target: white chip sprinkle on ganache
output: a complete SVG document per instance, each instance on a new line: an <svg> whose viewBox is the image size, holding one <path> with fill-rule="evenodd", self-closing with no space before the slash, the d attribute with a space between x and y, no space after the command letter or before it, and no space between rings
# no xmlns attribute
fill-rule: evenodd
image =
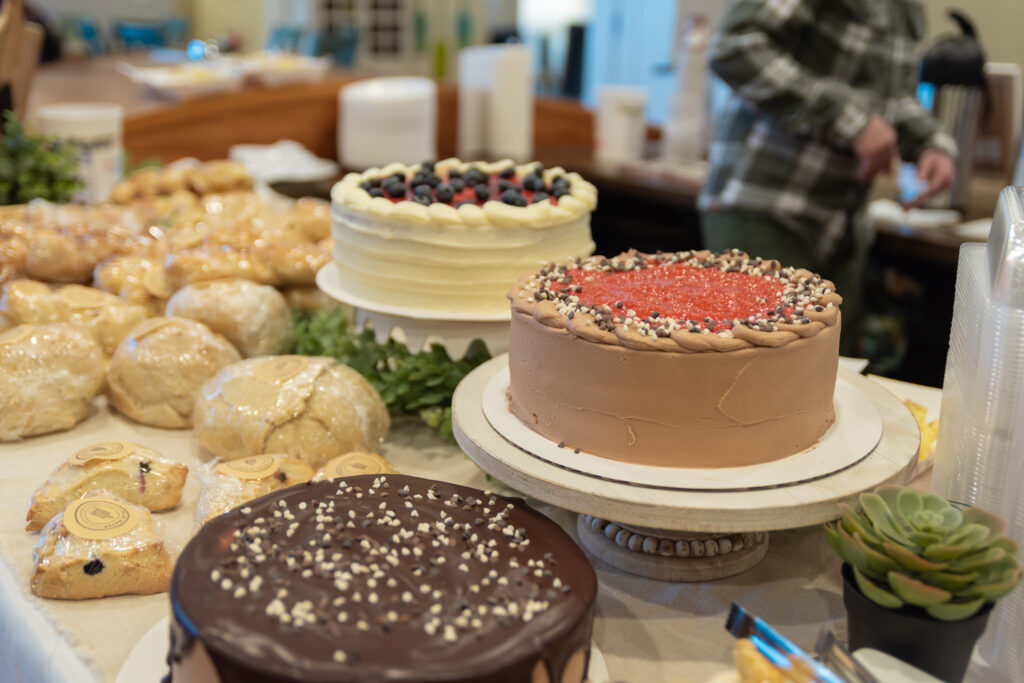
<svg viewBox="0 0 1024 683"><path fill-rule="evenodd" d="M518 561L529 542L525 530L509 519L515 506L488 493L468 495L437 485L414 495L407 484L394 490L384 476L373 479L373 488L339 485L336 499L294 502L291 513L285 500L276 501L269 507L245 506L268 513L235 530L236 542L228 559L210 573L210 580L237 600L252 601L286 633L330 623L385 637L399 624L407 625L450 643L462 634L515 620L529 622L562 592L563 582L540 560ZM302 582L325 581L329 593L313 600ZM350 662L360 654L351 648L333 651L334 661ZM472 594L472 603L487 601L494 605L458 604Z"/></svg>

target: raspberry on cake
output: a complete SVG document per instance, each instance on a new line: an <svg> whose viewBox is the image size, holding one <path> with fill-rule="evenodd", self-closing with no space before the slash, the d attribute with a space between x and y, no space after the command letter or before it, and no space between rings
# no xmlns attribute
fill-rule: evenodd
<svg viewBox="0 0 1024 683"><path fill-rule="evenodd" d="M466 313L493 314L506 310L504 294L521 273L547 262L589 255L594 248L590 230L590 214L597 206L596 188L578 175L559 168L545 169L536 162L518 166L507 160L492 163L449 160L412 165L394 164L348 175L332 189L334 256L341 284L356 297L382 304Z"/></svg>
<svg viewBox="0 0 1024 683"><path fill-rule="evenodd" d="M175 568L170 592L173 611L170 663L172 683L208 682L375 681L538 681L581 683L587 666L597 579L585 555L562 529L521 501L466 487L396 474L350 476L273 492L210 521L185 548Z"/></svg>
<svg viewBox="0 0 1024 683"><path fill-rule="evenodd" d="M509 354L511 410L528 425L549 440L599 456L640 464L681 467L736 467L770 461L800 452L815 443L834 421L833 397L838 361L841 299L831 282L807 271L733 251L718 254L705 251L647 254L628 252L612 259L596 256L550 265L522 278L509 293L513 315Z"/></svg>

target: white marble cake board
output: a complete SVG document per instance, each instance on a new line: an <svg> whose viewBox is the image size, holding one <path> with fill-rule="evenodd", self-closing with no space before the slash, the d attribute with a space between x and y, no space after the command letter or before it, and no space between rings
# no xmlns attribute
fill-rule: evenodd
<svg viewBox="0 0 1024 683"><path fill-rule="evenodd" d="M453 431L460 446L477 465L503 483L530 496L581 514L577 527L581 544L602 561L628 572L655 579L674 581L705 581L741 573L760 562L767 550L768 531L820 524L838 516L838 502L854 503L858 494L886 484L905 484L913 474L921 436L915 419L899 399L872 381L840 367L838 379L870 399L882 421L882 436L866 456L839 471L808 481L739 490L700 490L645 486L628 483L623 475L605 478L555 465L518 446L493 428L484 412L484 394L491 379L507 366L507 356L492 359L475 369L459 384L453 399Z"/></svg>
<svg viewBox="0 0 1024 683"><path fill-rule="evenodd" d="M169 646L169 617L164 617L151 627L139 640L130 652L114 683L158 683L168 672L166 661ZM603 655L594 642L592 641L587 679L589 683L609 683L609 675Z"/></svg>
<svg viewBox="0 0 1024 683"><path fill-rule="evenodd" d="M509 326L511 318L510 308L494 314L470 313L387 305L367 300L350 292L340 283L336 265L332 261L319 270L316 277L317 285L326 295L355 309L357 328L362 329L368 321L372 323L377 342L382 343L392 338L404 344L412 351L424 349L435 343L443 346L453 359L462 358L471 343L478 339L484 342L492 356L508 351Z"/></svg>
<svg viewBox="0 0 1024 683"><path fill-rule="evenodd" d="M872 402L842 376L837 379L834 397L836 416L834 423L814 445L794 455L769 462L739 467L711 468L662 467L623 462L584 452L577 452L570 446L562 447L528 427L510 410L507 395L510 371L506 365L492 377L485 387L482 399L484 413L492 428L512 444L537 457L564 468L589 475L641 486L687 490L742 490L780 486L827 476L852 465L864 458L874 449L882 435L882 419Z"/></svg>

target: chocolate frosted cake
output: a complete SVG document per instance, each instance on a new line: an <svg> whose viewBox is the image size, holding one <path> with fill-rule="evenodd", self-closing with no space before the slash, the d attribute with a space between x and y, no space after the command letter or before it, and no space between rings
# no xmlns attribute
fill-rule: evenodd
<svg viewBox="0 0 1024 683"><path fill-rule="evenodd" d="M613 459L646 465L703 468L744 466L783 458L812 446L835 420L833 397L837 371L841 300L832 283L807 270L782 266L778 261L753 258L736 250L718 255L707 251L648 254L630 252L611 259L597 256L551 265L524 277L509 292L513 316L509 350L510 408L525 424L557 444Z"/></svg>
<svg viewBox="0 0 1024 683"><path fill-rule="evenodd" d="M173 612L170 663L172 683L255 681L544 681L577 683L583 679L589 653L596 585L595 573L583 553L558 526L517 499L509 499L488 492L405 475L358 475L293 487L253 501L209 522L186 547L176 565L171 587Z"/></svg>

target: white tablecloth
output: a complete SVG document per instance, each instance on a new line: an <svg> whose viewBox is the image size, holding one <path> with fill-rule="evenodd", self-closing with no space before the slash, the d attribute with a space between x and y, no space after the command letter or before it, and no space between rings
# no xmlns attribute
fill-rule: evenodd
<svg viewBox="0 0 1024 683"><path fill-rule="evenodd" d="M838 559L829 548L819 527L771 533L768 555L758 566L739 576L703 584L673 584L644 579L595 562L600 583L594 638L604 655L612 681L704 681L730 667L733 638L723 629L730 604L735 601L777 626L796 643L809 649L823 626L845 639L845 610L842 604ZM129 596L79 601L38 600L28 592L28 582L32 570L31 549L38 535L24 532L24 518L32 492L56 466L77 449L98 441L110 439L137 441L193 466L204 454L191 431L162 430L139 425L111 413L99 399L91 417L71 431L0 445L0 458L5 470L0 499L0 681L112 683L138 639L168 612L167 595ZM503 488L486 477L458 448L442 443L417 421L401 420L394 427L382 452L404 473L497 490ZM154 515L173 549L180 549L189 538L192 511L198 496L197 478L189 476L182 504L173 511ZM575 514L539 503L538 507L575 536Z"/></svg>

